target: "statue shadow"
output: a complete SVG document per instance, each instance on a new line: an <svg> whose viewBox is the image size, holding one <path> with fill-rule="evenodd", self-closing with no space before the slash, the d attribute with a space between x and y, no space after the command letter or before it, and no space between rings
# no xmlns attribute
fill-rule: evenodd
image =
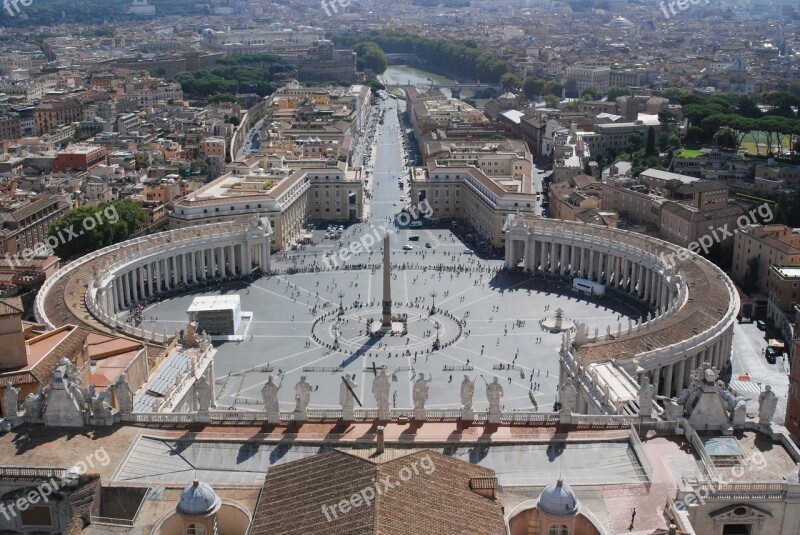
<svg viewBox="0 0 800 535"><path fill-rule="evenodd" d="M110 427L82 428L71 428L47 427L43 425L25 424L11 431L17 434L10 440L16 450L16 455L20 455L58 440L70 441L78 437L83 437L92 440L101 440L110 437L123 426L118 424Z"/></svg>

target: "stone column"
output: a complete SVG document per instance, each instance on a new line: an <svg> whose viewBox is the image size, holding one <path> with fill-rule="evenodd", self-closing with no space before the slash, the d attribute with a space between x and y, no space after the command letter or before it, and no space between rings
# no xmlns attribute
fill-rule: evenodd
<svg viewBox="0 0 800 535"><path fill-rule="evenodd" d="M542 272L546 272L547 263L546 258L546 245L544 241L539 241L538 246L540 253L540 260L541 268Z"/></svg>
<svg viewBox="0 0 800 535"><path fill-rule="evenodd" d="M269 271L269 251L268 249L269 245L265 243L261 243L261 257L260 266L262 271Z"/></svg>
<svg viewBox="0 0 800 535"><path fill-rule="evenodd" d="M244 260L244 270L245 274L250 274L252 270L252 266L251 247L250 243L246 241L243 247L244 249L243 262Z"/></svg>
<svg viewBox="0 0 800 535"><path fill-rule="evenodd" d="M576 246L571 244L569 248L570 252L570 274L574 276L576 272Z"/></svg>
<svg viewBox="0 0 800 535"><path fill-rule="evenodd" d="M230 265L232 277L237 275L237 254L236 245L230 245Z"/></svg>
<svg viewBox="0 0 800 535"><path fill-rule="evenodd" d="M227 274L226 250L227 246L223 245L219 247L220 268L219 266L220 272L220 276L224 278Z"/></svg>
<svg viewBox="0 0 800 535"><path fill-rule="evenodd" d="M206 259L207 249L202 249L199 251L200 267L200 277L203 279L207 278L207 270Z"/></svg>
<svg viewBox="0 0 800 535"><path fill-rule="evenodd" d="M685 370L685 359L682 359L677 365L675 379L675 388L677 393L679 393L686 387Z"/></svg>
<svg viewBox="0 0 800 535"><path fill-rule="evenodd" d="M129 274L126 272L121 275L123 291L123 302L126 309L130 303L130 294L129 281L127 275Z"/></svg>
<svg viewBox="0 0 800 535"><path fill-rule="evenodd" d="M664 390L664 395L670 397L671 397L671 393L674 371L674 365L670 364L666 369L665 375Z"/></svg>
<svg viewBox="0 0 800 535"><path fill-rule="evenodd" d="M567 268L567 246L564 244L560 244L560 268L559 272L562 277L565 273Z"/></svg>
<svg viewBox="0 0 800 535"><path fill-rule="evenodd" d="M145 283L143 273L143 265L136 268L140 300L145 298L146 294L144 284Z"/></svg>

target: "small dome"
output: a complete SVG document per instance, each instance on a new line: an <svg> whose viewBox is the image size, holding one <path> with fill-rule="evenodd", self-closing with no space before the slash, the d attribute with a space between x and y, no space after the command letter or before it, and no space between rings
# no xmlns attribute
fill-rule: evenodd
<svg viewBox="0 0 800 535"><path fill-rule="evenodd" d="M185 488L182 493L176 509L179 514L186 517L202 517L210 515L218 511L221 506L221 500L209 484L200 482L196 479L192 484Z"/></svg>
<svg viewBox="0 0 800 535"><path fill-rule="evenodd" d="M577 497L571 487L558 480L556 484L552 484L546 487L542 492L539 498L537 508L539 511L547 515L559 517L571 517L577 515L580 505Z"/></svg>

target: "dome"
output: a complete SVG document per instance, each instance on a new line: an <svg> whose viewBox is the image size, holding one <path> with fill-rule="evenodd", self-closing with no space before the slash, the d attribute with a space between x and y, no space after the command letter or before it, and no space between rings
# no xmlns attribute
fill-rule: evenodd
<svg viewBox="0 0 800 535"><path fill-rule="evenodd" d="M221 500L216 494L209 484L200 482L197 480L183 490L176 508L179 514L186 517L203 517L215 513L221 506Z"/></svg>
<svg viewBox="0 0 800 535"><path fill-rule="evenodd" d="M538 501L537 508L540 512L550 516L563 517L571 517L577 515L580 505L577 497L569 485L566 485L559 479L556 484L552 484L546 487L542 492Z"/></svg>

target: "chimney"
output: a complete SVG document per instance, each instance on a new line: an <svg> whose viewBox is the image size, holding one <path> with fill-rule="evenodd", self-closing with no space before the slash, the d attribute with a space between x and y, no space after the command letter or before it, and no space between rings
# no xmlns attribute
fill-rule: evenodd
<svg viewBox="0 0 800 535"><path fill-rule="evenodd" d="M380 454L384 452L385 446L384 430L384 426L377 426L377 443L376 452Z"/></svg>
<svg viewBox="0 0 800 535"><path fill-rule="evenodd" d="M474 477L469 479L469 486L471 491L486 498L495 499L498 483L498 479L495 477Z"/></svg>
<svg viewBox="0 0 800 535"><path fill-rule="evenodd" d="M677 529L675 524L670 524L669 527L669 535L677 535Z"/></svg>

